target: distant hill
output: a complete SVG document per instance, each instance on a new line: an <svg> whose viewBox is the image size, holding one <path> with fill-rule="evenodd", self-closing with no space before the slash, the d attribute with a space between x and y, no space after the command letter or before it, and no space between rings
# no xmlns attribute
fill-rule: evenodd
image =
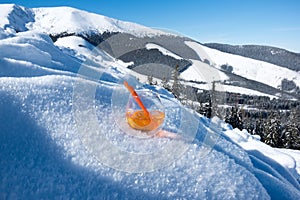
<svg viewBox="0 0 300 200"><path fill-rule="evenodd" d="M287 50L275 47L266 46L258 45L233 45L214 43L206 43L205 46L222 51L223 52L229 53L246 57L271 63L277 65L296 71L300 71L300 53L296 53L288 51Z"/></svg>

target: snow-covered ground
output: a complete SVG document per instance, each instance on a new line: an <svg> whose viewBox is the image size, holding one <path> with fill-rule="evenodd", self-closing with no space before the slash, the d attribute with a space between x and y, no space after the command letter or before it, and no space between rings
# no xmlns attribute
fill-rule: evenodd
<svg viewBox="0 0 300 200"><path fill-rule="evenodd" d="M92 46L82 39L74 37L64 41L60 39L54 44L47 34L35 31L14 32L8 28L0 25L0 120L0 199L272 199L300 199L299 171L300 161L298 151L275 149L265 145L246 132L234 129L216 118L211 120L185 109L170 93L161 88L141 84L133 77L137 74L127 70L126 64L112 58L103 52L94 50ZM129 127L123 124L125 108L129 95L122 83L124 79L141 89L151 90L158 94L165 108L166 118L162 129L178 134L180 138L134 137ZM82 45L73 46L75 40ZM2 6L0 14L5 13Z"/></svg>

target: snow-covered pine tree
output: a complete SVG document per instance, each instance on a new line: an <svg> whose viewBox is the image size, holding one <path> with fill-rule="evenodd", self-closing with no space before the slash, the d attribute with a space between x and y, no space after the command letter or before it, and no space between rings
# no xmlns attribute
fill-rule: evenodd
<svg viewBox="0 0 300 200"><path fill-rule="evenodd" d="M206 110L206 117L211 118L212 116L212 103L211 96L208 103L208 106Z"/></svg>
<svg viewBox="0 0 300 200"><path fill-rule="evenodd" d="M171 91L171 88L168 81L166 77L164 77L161 82L161 86L169 91Z"/></svg>
<svg viewBox="0 0 300 200"><path fill-rule="evenodd" d="M269 145L273 147L281 147L283 146L282 141L282 128L281 123L279 118L279 114L277 112L273 112L269 117L266 122L264 126L264 142Z"/></svg>
<svg viewBox="0 0 300 200"><path fill-rule="evenodd" d="M283 138L283 147L291 149L296 149L300 150L300 138L299 134L300 134L298 129L295 124L292 123L288 123L284 128L282 132Z"/></svg>
<svg viewBox="0 0 300 200"><path fill-rule="evenodd" d="M236 106L231 108L231 112L226 114L225 121L226 122L232 125L233 128L237 128L241 130L243 129L243 123L241 110Z"/></svg>
<svg viewBox="0 0 300 200"><path fill-rule="evenodd" d="M298 109L297 108L292 110L287 123L283 129L282 133L283 141L283 147L288 148L300 150L300 128L299 130L300 113Z"/></svg>
<svg viewBox="0 0 300 200"><path fill-rule="evenodd" d="M179 74L180 76L179 70L179 66L178 63L175 67L175 68L172 72L171 78L173 81L173 83L171 87L171 90L174 96L179 99L180 97L180 91L181 87L180 89L181 86L179 80Z"/></svg>
<svg viewBox="0 0 300 200"><path fill-rule="evenodd" d="M151 76L147 76L147 80L149 85L154 85L153 78L152 74Z"/></svg>
<svg viewBox="0 0 300 200"><path fill-rule="evenodd" d="M210 92L210 96L209 107L210 110L208 111L210 112L209 115L210 117L217 116L218 116L217 107L217 101L216 88L215 81L213 81L212 84L212 88Z"/></svg>
<svg viewBox="0 0 300 200"><path fill-rule="evenodd" d="M262 142L265 142L265 138L264 134L263 130L264 132L264 126L263 126L264 124L262 119L260 118L256 120L255 125L254 133L255 135L259 135L261 139Z"/></svg>

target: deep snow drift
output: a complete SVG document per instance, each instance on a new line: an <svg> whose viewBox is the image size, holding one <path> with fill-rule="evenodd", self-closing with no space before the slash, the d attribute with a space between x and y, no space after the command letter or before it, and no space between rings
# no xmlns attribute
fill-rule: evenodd
<svg viewBox="0 0 300 200"><path fill-rule="evenodd" d="M299 151L275 149L265 145L246 132L234 129L216 118L210 120L186 109L169 93L161 88L144 85L136 81L134 76L139 76L140 80L146 78L128 70L127 64L114 59L99 50L93 50L93 46L78 38L66 41L58 41L55 45L47 35L36 31L14 32L3 27L0 31L0 140L0 199L49 199L88 199L220 199L300 199L299 172ZM142 89L148 89L158 93L165 108L167 117L163 125L164 129L178 134L181 138L177 139L151 137L137 137L127 132L126 126L121 124L128 94L122 83L124 79ZM72 45L74 41L85 45Z"/></svg>

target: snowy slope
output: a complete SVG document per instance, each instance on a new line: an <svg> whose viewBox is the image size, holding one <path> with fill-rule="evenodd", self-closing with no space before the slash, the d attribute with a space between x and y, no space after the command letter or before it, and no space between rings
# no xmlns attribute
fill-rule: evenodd
<svg viewBox="0 0 300 200"><path fill-rule="evenodd" d="M0 15L0 28L5 30L8 32L14 32L15 30L20 31L24 31L28 30L26 26L27 23L34 21L34 16L30 9L11 4L2 4L4 5L0 5L1 14Z"/></svg>
<svg viewBox="0 0 300 200"><path fill-rule="evenodd" d="M141 84L133 77L138 75L127 69L127 65L98 50L92 50L93 46L80 38L74 37L60 39L54 44L47 34L29 30L17 33L0 30L0 75L0 199L211 199L300 199L299 172L299 152L295 151L273 149L264 145L245 132L235 130L215 117L211 120L185 109L170 93L161 88ZM122 83L124 79L142 89L151 90L159 94L166 111L166 119L162 128L180 135L178 139L151 137L136 137L130 134L132 130L120 124L124 119L124 110L129 95Z"/></svg>
<svg viewBox="0 0 300 200"><path fill-rule="evenodd" d="M270 98L271 99L277 99L278 97L273 95L269 95L258 91L245 88L236 86L220 84L221 83L216 83L215 86L215 90L220 92L229 91L233 93L249 95L254 96L266 96ZM203 90L210 90L212 86L212 84L203 84L191 83L187 83L187 85ZM206 79L203 79L203 81L206 81ZM197 73L197 72L198 71L194 72Z"/></svg>
<svg viewBox="0 0 300 200"><path fill-rule="evenodd" d="M219 81L223 82L227 80L227 84L217 84L216 90L257 96L267 96L271 98L279 98L275 95L267 94L256 90L230 85L230 77L223 72L220 66L224 64L228 64L233 66L233 73L251 80L257 81L259 83L263 83L272 87L278 88L278 87L283 79L294 80L297 84L300 79L299 73L277 66L268 63L234 55L228 54L205 47L196 42L186 41L185 43L199 55L200 60L192 59L188 60L193 64L190 66L180 74L181 78L187 81L192 81L185 83L196 88L208 90L211 89L211 81ZM164 54L178 59L184 59L158 44L148 43L146 46L147 49L157 49ZM206 59L212 64L210 65L202 61Z"/></svg>
<svg viewBox="0 0 300 200"><path fill-rule="evenodd" d="M295 82L297 86L300 86L300 73L278 66L269 63L248 58L223 52L209 48L194 42L187 42L185 43L197 52L200 52L204 50L208 56L208 59L211 61L220 69L221 65L225 64L232 65L233 69L232 73L239 75L248 79L257 81L276 88L281 85L281 81L284 79L291 80Z"/></svg>
<svg viewBox="0 0 300 200"><path fill-rule="evenodd" d="M33 76L51 74L55 73L62 74L73 74L77 72L80 65L80 60L76 58L72 58L64 54L61 54L61 52L52 42L50 38L46 35L40 34L33 32L21 32L11 37L7 35L7 38L0 40L0 44L1 46L0 51L1 59L0 57L1 69L0 76Z"/></svg>
<svg viewBox="0 0 300 200"><path fill-rule="evenodd" d="M97 32L102 33L106 31L113 32L123 32L130 33L136 36L142 37L143 36L153 36L167 33L149 28L134 23L121 21L104 16L83 11L72 8L66 7L57 7L55 8L42 8L32 9L35 14L35 22L28 25L32 30L36 30L54 34L56 33L69 32L84 32L88 30Z"/></svg>
<svg viewBox="0 0 300 200"><path fill-rule="evenodd" d="M9 5L4 4L2 5L1 6L1 11L2 11L0 15L0 23L2 27L3 28L4 28L3 26L7 24L9 24L9 18L8 20L9 15L12 11L13 9L13 5L12 7L9 3Z"/></svg>
<svg viewBox="0 0 300 200"><path fill-rule="evenodd" d="M147 43L149 44L146 44L146 49L156 49L158 50L165 55L167 55L179 60L182 59L183 59L183 58L168 50L164 48L159 45L151 43Z"/></svg>
<svg viewBox="0 0 300 200"><path fill-rule="evenodd" d="M134 23L121 21L104 16L72 8L66 7L40 8L28 9L21 6L10 4L4 4L0 6L1 14L0 27L5 29L9 26L16 28L20 31L23 31L27 29L34 30L50 34L58 34L66 32L71 33L90 33L88 32L102 33L106 31L113 32L129 33L139 37L147 36L168 35L171 34L156 30ZM21 16L19 18L15 16Z"/></svg>

